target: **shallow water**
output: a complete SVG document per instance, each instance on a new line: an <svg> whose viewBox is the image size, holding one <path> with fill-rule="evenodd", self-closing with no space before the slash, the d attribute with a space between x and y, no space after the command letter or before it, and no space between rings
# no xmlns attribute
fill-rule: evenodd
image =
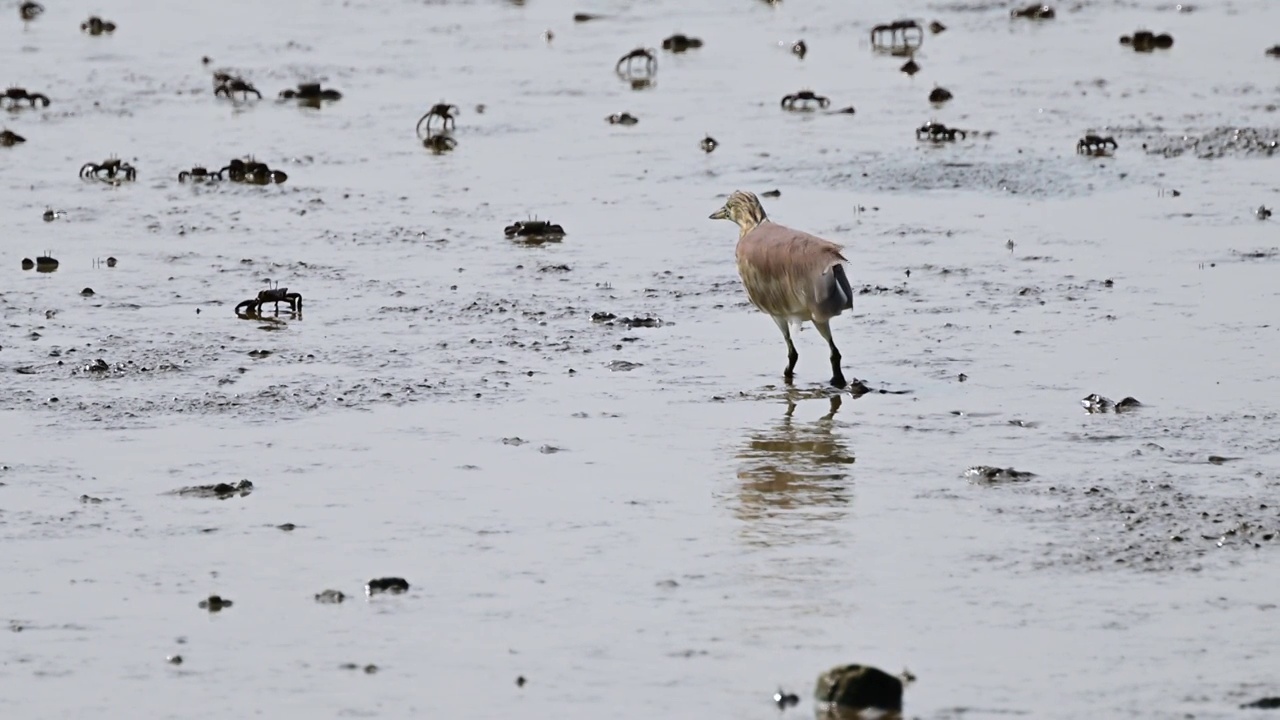
<svg viewBox="0 0 1280 720"><path fill-rule="evenodd" d="M789 716L809 715L816 673L845 661L913 671L908 717L1236 717L1240 703L1280 692L1274 676L1280 473L1274 396L1276 225L1252 212L1278 203L1277 156L1221 144L1220 126L1279 132L1280 74L1266 56L1280 9L1266 2L1202 3L1190 14L1155 3L1084 3L1047 23L1010 22L1004 5L725 1L693 9L681 3L230 3L185 7L126 1L102 12L121 26L111 38L80 35L78 10L55 6L24 29L14 14L0 24L10 81L53 98L50 109L5 113L4 124L29 142L0 150L0 184L8 229L0 307L0 534L2 540L0 712L28 717L144 717L505 715L775 716L768 697L781 685L806 698ZM764 204L774 219L846 243L857 305L833 324L848 373L896 394L833 395L821 338L802 331L796 386L781 385L785 351L771 322L747 306L731 259L735 228L705 219L734 188L782 191ZM867 28L902 15L942 20L950 30L926 38L914 79L867 45ZM281 187L178 185L177 172L251 153L291 175ZM635 92L611 72L617 56L681 30L707 43L680 57L661 52L655 87ZM460 105L454 152L433 156L414 140L413 123L439 100ZM305 295L304 313L243 321L231 309L272 280ZM566 225L565 241L530 247L505 240L500 229L531 214ZM313 77L344 91L343 100L316 110L275 101L278 90ZM79 165L115 154L137 166L140 180L116 187L75 178ZM212 98L210 70L241 71L267 98L241 105ZM777 99L808 86L856 115L784 114ZM938 146L916 142L913 129L928 119L995 134ZM1141 26L1174 34L1172 50L1138 55L1114 39ZM249 478L253 494L222 500L175 496L174 489ZM1036 472L1028 482L982 486L962 476L977 463ZM1143 401L1135 413L1086 415L1078 401L1091 392ZM1089 129L1117 136L1115 158L1077 157L1074 142ZM403 575L409 594L363 598L365 580ZM19 271L19 260L48 250L63 263L54 274ZM595 312L662 319L658 328L592 321ZM1154 153L1186 136L1208 139L1177 158ZM196 607L212 592L236 602L216 615ZM957 96L938 110L924 100L936 82ZM311 599L326 587L356 596L335 607ZM641 118L635 127L608 126L602 118L625 109ZM811 53L799 61L776 43L804 37ZM707 132L722 144L707 156L696 145ZM574 25L582 9L610 17Z"/></svg>

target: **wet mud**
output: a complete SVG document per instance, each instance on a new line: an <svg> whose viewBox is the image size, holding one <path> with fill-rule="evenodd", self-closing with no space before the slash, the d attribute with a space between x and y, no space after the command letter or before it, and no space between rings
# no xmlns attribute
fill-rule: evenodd
<svg viewBox="0 0 1280 720"><path fill-rule="evenodd" d="M104 717L124 706L141 717L233 717L271 709L346 716L476 715L633 713L765 717L814 711L810 688L823 669L855 662L921 672L901 697L907 717L1233 717L1271 707L1280 551L1280 446L1276 440L1275 223L1257 210L1279 204L1274 36L1278 7L1260 0L1195 7L1100 1L1057 6L1054 19L1011 18L1009 2L876 3L603 4L442 2L330 7L112 5L109 32L71 7L0 20L0 58L14 82L50 98L4 109L4 127L26 141L0 149L7 243L0 271L0 569L13 581L0 590L0 710L9 717ZM746 302L732 257L736 231L704 219L736 188L759 193L771 218L845 244L855 309L832 323L853 388L831 390L826 345L811 328L798 333L797 378L783 382L786 349L772 322ZM867 40L872 27L903 17L946 24L919 40L914 76ZM287 175L285 184L208 181L200 162L252 157ZM1151 54L1115 42L1138 27L1158 27L1178 42ZM778 98L820 88L829 110L784 113ZM215 69L250 83L267 97L214 92ZM641 54L621 81L615 64L636 47L656 48L652 69ZM928 122L967 132L938 142L916 135ZM1115 138L1103 155L1076 152L1086 135ZM268 294L278 287L305 297L306 309ZM600 122L624 109L641 123Z"/></svg>

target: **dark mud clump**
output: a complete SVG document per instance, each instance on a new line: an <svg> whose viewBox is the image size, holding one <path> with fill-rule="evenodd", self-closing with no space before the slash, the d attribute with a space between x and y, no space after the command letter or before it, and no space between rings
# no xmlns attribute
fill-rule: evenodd
<svg viewBox="0 0 1280 720"><path fill-rule="evenodd" d="M1239 707L1243 709L1280 709L1280 696L1275 697L1267 697L1248 703L1243 704Z"/></svg>
<svg viewBox="0 0 1280 720"><path fill-rule="evenodd" d="M854 710L873 709L899 711L902 706L903 681L874 667L852 664L836 667L820 675L815 686L815 700L837 708Z"/></svg>
<svg viewBox="0 0 1280 720"><path fill-rule="evenodd" d="M172 491L165 494L202 498L225 500L237 496L241 497L246 496L252 492L254 486L247 478L234 485L227 483L220 483L213 485L191 486Z"/></svg>
<svg viewBox="0 0 1280 720"><path fill-rule="evenodd" d="M640 317L623 317L619 318L616 314L607 312L596 312L591 315L594 322L606 325L620 325L630 328L654 328L662 326L665 323L659 318L650 316Z"/></svg>
<svg viewBox="0 0 1280 720"><path fill-rule="evenodd" d="M211 595L206 599L199 602L197 607L208 610L211 613L218 612L233 605L232 601L217 595Z"/></svg>
<svg viewBox="0 0 1280 720"><path fill-rule="evenodd" d="M343 602L346 598L345 594L338 590L331 589L327 589L314 595L316 603L327 604L337 604Z"/></svg>
<svg viewBox="0 0 1280 720"><path fill-rule="evenodd" d="M370 596L381 593L398 594L409 591L409 584L405 579L397 577L385 577L370 580L366 585L366 594Z"/></svg>

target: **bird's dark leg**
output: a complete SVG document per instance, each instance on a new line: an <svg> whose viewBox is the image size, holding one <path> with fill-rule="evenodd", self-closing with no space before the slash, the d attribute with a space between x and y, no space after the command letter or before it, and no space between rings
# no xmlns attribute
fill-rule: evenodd
<svg viewBox="0 0 1280 720"><path fill-rule="evenodd" d="M834 387L841 388L846 387L847 383L840 366L841 360L841 355L832 338L828 321L817 322L815 319L814 324L824 339L828 342L831 352L832 376L831 383Z"/></svg>
<svg viewBox="0 0 1280 720"><path fill-rule="evenodd" d="M784 378L789 381L794 377L794 368L798 360L798 353L792 341L788 319L784 317L773 317L783 335L788 348L788 364L784 372Z"/></svg>

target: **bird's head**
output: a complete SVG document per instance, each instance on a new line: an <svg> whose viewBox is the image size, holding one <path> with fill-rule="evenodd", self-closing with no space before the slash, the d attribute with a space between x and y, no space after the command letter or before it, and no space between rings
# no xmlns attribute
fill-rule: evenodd
<svg viewBox="0 0 1280 720"><path fill-rule="evenodd" d="M766 215L756 195L745 191L734 191L724 205L708 217L712 219L728 219L736 223L744 233L751 230L766 219Z"/></svg>

